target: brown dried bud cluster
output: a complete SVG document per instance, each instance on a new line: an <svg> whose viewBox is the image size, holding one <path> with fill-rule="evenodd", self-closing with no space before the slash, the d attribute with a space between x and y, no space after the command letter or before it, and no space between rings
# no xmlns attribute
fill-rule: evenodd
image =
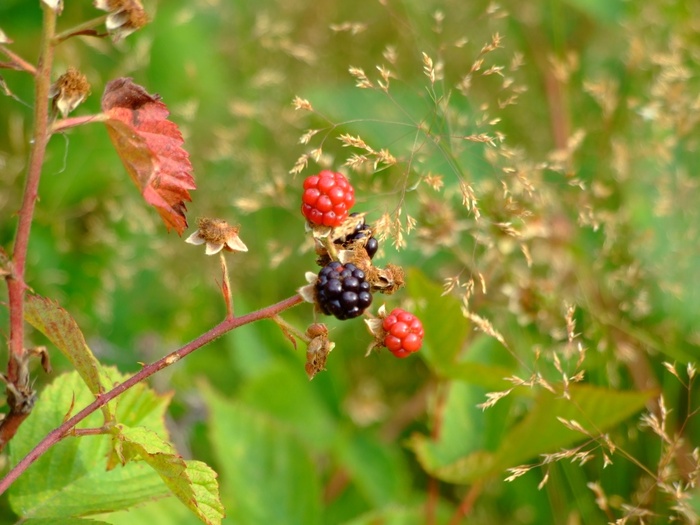
<svg viewBox="0 0 700 525"><path fill-rule="evenodd" d="M337 260L344 264L351 263L366 273L366 280L370 283L373 292L378 292L388 295L395 293L405 285L404 271L400 266L390 263L384 268L375 266L365 248L365 244L371 236L371 232L362 238L350 242L344 249L340 249L337 253L330 253L327 247L329 246L333 249L337 246L336 241L340 239L345 239L350 234L357 231L357 226L364 223L365 214L357 214L347 218L342 225L328 230L318 235L314 229L313 233L316 243L317 262L320 266L324 266L332 260Z"/></svg>
<svg viewBox="0 0 700 525"><path fill-rule="evenodd" d="M64 118L86 99L90 92L90 85L85 76L76 69L70 66L67 72L60 76L54 84L50 87L49 95L52 99L54 108L59 111Z"/></svg>
<svg viewBox="0 0 700 525"><path fill-rule="evenodd" d="M306 355L307 360L305 367L306 372L310 380L319 372L325 370L325 367L328 355L335 345L328 338L328 331L326 325L321 323L313 323L307 329L305 334L311 338L308 344Z"/></svg>
<svg viewBox="0 0 700 525"><path fill-rule="evenodd" d="M224 219L201 218L197 220L198 229L184 241L196 245L206 244L205 254L210 255L218 254L221 250L247 252L248 248L241 240L238 235L239 227L229 225Z"/></svg>
<svg viewBox="0 0 700 525"><path fill-rule="evenodd" d="M122 39L146 25L150 21L143 6L139 0L95 0L94 4L96 8L104 11L109 12L105 25L112 38L116 42Z"/></svg>

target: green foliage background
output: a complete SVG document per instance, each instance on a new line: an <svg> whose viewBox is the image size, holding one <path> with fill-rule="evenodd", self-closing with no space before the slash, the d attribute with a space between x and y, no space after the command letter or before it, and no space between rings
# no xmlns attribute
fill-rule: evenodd
<svg viewBox="0 0 700 525"><path fill-rule="evenodd" d="M606 523L643 508L655 513L645 523L666 523L680 501L667 492L674 480L688 488L686 504L700 513L700 494L686 485L699 473L690 453L700 444L699 393L685 370L699 355L700 263L698 155L700 10L694 1L559 0L503 3L411 0L396 2L225 1L147 2L154 22L115 47L108 39L74 38L58 48L56 74L73 65L88 76L94 92L77 113L99 112L99 96L106 81L122 75L161 95L184 134L198 183L187 217L214 216L238 223L249 252L229 258L236 313L250 312L292 295L315 265L298 208L302 178L327 165L340 168L352 151L336 139L343 133L360 136L376 150L387 147L400 161L375 173L349 172L358 189L358 205L372 221L396 212L405 229L409 213L418 223L400 251L386 238L379 261L401 264L407 271L407 288L382 302L409 306L423 317L427 335L421 356L399 361L387 352L362 357L371 338L360 321L328 321L335 346L325 371L309 382L304 373L304 349L295 349L271 321L242 327L152 378L155 390L174 393L166 421L179 454L207 462L219 473L228 524L370 524L457 523L465 510L464 523ZM37 293L55 299L76 318L98 360L129 374L202 333L223 318L218 260L166 233L155 212L143 205L102 128L95 124L51 139L30 243L28 282ZM9 252L21 195L31 122L32 83L25 73L0 70L8 87L19 99L0 97L0 243ZM29 59L36 57L41 19L38 1L2 0L0 26L15 42L11 49ZM164 498L125 512L98 516L105 523L197 523L197 519L174 498ZM347 68L360 66L375 83L388 45L398 52L390 92L358 89ZM443 296L444 279L476 282L468 307L502 335L506 347L463 316L462 287ZM496 32L502 36L501 48L485 55L484 67L504 65L502 75L475 75L466 97L455 88ZM658 412L659 393L669 410L666 435L684 439L675 452L639 420L640 411ZM542 463L542 456L581 446L594 456L582 465L570 458L535 467L510 483L506 468ZM478 409L488 393L514 387L504 377L542 377L557 393L542 386L519 386L490 409ZM67 0L60 30L98 15L90 3ZM567 344L566 305L575 305L576 339L588 351L581 367ZM34 370L40 392L70 365L58 352L52 352L53 376ZM460 181L473 185L482 216L479 221L461 204ZM300 155L322 145L324 156L298 176L289 173ZM555 354L566 372L586 371L565 400ZM457 134L503 133L505 143L456 142ZM314 320L310 305L287 311L284 318L302 328ZM445 64L441 78L431 87L421 53ZM519 86L517 105L498 106L512 91L503 86L503 75ZM293 110L295 95L311 101L315 114ZM567 429L556 417L578 421L592 437ZM592 483L609 495L607 514L599 508ZM442 176L445 188L437 193L424 182L429 174ZM3 523L17 520L6 497L0 501ZM307 129L324 129L306 146L298 140ZM7 334L7 310L0 308L3 332ZM518 52L524 65L507 69ZM39 333L31 334L35 344L47 344ZM677 379L663 363L677 364ZM604 432L617 448L606 447Z"/></svg>

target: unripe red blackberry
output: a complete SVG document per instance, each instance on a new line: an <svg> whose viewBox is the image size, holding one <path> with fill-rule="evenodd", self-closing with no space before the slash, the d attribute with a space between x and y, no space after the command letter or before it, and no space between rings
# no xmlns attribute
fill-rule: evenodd
<svg viewBox="0 0 700 525"><path fill-rule="evenodd" d="M337 239L334 242L341 245L345 248L357 241L364 242L364 247L369 257L372 258L376 254L379 245L377 239L372 236L372 232L369 226L364 221L356 225L354 230L343 238ZM358 216L360 213L351 213L350 217Z"/></svg>
<svg viewBox="0 0 700 525"><path fill-rule="evenodd" d="M395 308L388 316L383 319L382 326L386 333L384 337L384 344L396 357L403 358L417 351L421 348L424 335L424 331L421 321L414 315L399 308Z"/></svg>
<svg viewBox="0 0 700 525"><path fill-rule="evenodd" d="M353 318L362 314L372 301L372 296L370 292L370 284L366 281L364 272L351 263L342 264L334 260L320 270L315 286L316 299L321 311L327 315L332 315L341 320Z"/></svg>
<svg viewBox="0 0 700 525"><path fill-rule="evenodd" d="M354 189L345 176L339 173L328 170L323 170L319 174L308 177L304 180L301 211L309 222L316 225L334 227L341 225L348 216L349 211L355 202Z"/></svg>

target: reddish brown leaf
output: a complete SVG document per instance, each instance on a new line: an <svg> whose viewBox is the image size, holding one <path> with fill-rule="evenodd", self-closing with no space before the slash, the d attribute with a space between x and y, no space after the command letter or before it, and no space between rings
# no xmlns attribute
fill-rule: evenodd
<svg viewBox="0 0 700 525"><path fill-rule="evenodd" d="M177 125L167 119L169 111L158 95L151 95L142 87L133 83L130 78L119 78L107 83L102 99L102 109L107 118L105 122L111 139L117 152L128 172L141 191L146 202L156 208L168 229L175 229L180 235L187 227L185 202L191 200L188 190L196 189L188 153L182 148L183 140Z"/></svg>

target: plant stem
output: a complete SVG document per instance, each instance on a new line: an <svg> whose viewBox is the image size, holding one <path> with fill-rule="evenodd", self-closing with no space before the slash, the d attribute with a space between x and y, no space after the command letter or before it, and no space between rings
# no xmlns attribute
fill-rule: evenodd
<svg viewBox="0 0 700 525"><path fill-rule="evenodd" d="M105 23L108 15L103 15L87 21L63 32L57 35L54 40L54 43L57 44L71 37L79 35L90 34L90 31L94 28ZM105 36L106 32L104 35L91 35L94 36Z"/></svg>
<svg viewBox="0 0 700 525"><path fill-rule="evenodd" d="M229 317L208 331L186 345L143 368L124 382L119 384L109 391L99 396L89 405L48 434L42 441L19 462L8 473L0 482L0 494L4 493L11 484L35 461L52 446L71 433L72 429L82 420L117 397L130 388L159 371L177 362L182 358L228 332L243 325L263 319L273 317L283 311L303 302L303 298L299 295L295 295L280 302L239 317Z"/></svg>
<svg viewBox="0 0 700 525"><path fill-rule="evenodd" d="M231 292L230 280L227 267L226 259L224 253L224 249L220 252L220 260L223 277L222 286L221 284L222 291L225 301L227 313L227 318L234 317L233 302Z"/></svg>
<svg viewBox="0 0 700 525"><path fill-rule="evenodd" d="M0 51L13 61L9 65L14 69L16 69L27 72L35 76L37 71L34 65L26 61L18 55L10 50L4 45L0 45Z"/></svg>
<svg viewBox="0 0 700 525"><path fill-rule="evenodd" d="M103 122L108 119L104 113L90 115L73 117L57 120L51 123L50 128L50 133L57 133L74 127L95 122Z"/></svg>
<svg viewBox="0 0 700 525"><path fill-rule="evenodd" d="M10 354L7 373L7 396L10 409L5 419L0 422L0 451L13 436L21 423L30 414L34 400L34 394L27 369L27 358L24 346L24 329L23 308L25 288L25 274L27 251L31 226L38 193L39 182L47 144L50 137L48 124L49 114L49 94L54 48L52 42L55 33L56 21L56 12L42 3L44 15L39 59L35 77L34 130L25 186L19 217L12 258L12 271L7 280L10 316Z"/></svg>

